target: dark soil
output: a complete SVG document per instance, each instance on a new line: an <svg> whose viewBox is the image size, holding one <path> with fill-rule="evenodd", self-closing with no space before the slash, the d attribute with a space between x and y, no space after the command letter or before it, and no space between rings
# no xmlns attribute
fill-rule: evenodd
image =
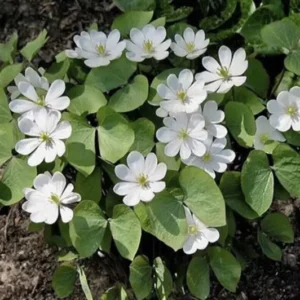
<svg viewBox="0 0 300 300"><path fill-rule="evenodd" d="M56 54L65 49L72 47L72 37L82 30L87 29L91 23L98 23L100 30L108 31L113 19L118 12L108 0L5 0L0 0L0 42L6 41L13 32L17 31L19 35L19 49L23 46L44 28L48 29L49 39L36 62L42 61L50 62ZM4 208L0 209L0 300L57 300L52 288L51 279L57 264L56 256L58 252L58 248L46 246L42 233L29 233L27 229L29 223L28 216L21 212L19 205L11 209ZM282 203L274 209L281 210L293 220L296 236L295 243L284 247L283 263L272 261L260 254L258 258L249 263L244 271L236 294L229 293L213 280L210 300L300 300L300 226L296 220L299 219L299 209L290 202ZM112 286L118 279L119 273L112 268L110 258L100 258L96 255L92 259L85 262L85 269L91 290L96 300L108 288ZM255 239L256 233L255 227L248 231L239 233L239 238L257 247ZM74 294L68 300L83 300L84 296L80 288L76 286ZM180 296L176 299L187 300L193 298Z"/></svg>

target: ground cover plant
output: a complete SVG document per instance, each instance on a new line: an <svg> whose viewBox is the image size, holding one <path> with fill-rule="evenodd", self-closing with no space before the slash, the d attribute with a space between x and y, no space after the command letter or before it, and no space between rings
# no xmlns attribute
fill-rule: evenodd
<svg viewBox="0 0 300 300"><path fill-rule="evenodd" d="M271 259L280 261L284 244L293 242L294 235L286 215L268 212L273 200L299 197L299 107L300 89L297 82L299 73L298 43L300 35L297 1L284 2L278 1L210 1L182 6L180 1L115 2L124 13L114 19L111 32L103 33L95 25L74 37L74 47L57 55L55 63L42 69L30 63L47 40L45 31L22 49L16 49L17 35L1 46L0 57L3 62L0 73L1 96L0 161L4 169L0 187L0 201L3 206L12 205L25 198L22 208L30 214L30 230L44 230L46 242L58 245L62 249L58 259L61 263L53 278L53 286L58 296L64 297L72 293L74 282L79 278L87 299L92 299L81 261L94 254L122 256L129 281L112 287L102 299L167 299L171 294L190 295L203 300L209 296L212 275L229 291L235 292L242 271L252 249L234 237L241 218L258 224L257 239L263 253Z"/></svg>

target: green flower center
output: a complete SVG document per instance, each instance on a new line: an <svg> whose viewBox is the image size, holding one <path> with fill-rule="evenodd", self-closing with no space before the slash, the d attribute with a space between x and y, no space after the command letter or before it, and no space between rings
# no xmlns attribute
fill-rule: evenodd
<svg viewBox="0 0 300 300"><path fill-rule="evenodd" d="M192 42L188 42L190 43L186 43L186 48L188 52L192 52L195 48L195 44Z"/></svg>
<svg viewBox="0 0 300 300"><path fill-rule="evenodd" d="M56 194L52 194L50 199L51 199L52 202L58 205L60 204L60 200L58 196Z"/></svg>
<svg viewBox="0 0 300 300"><path fill-rule="evenodd" d="M149 53L153 52L154 48L153 50L153 42L150 40L148 40L144 42L144 50Z"/></svg>
<svg viewBox="0 0 300 300"><path fill-rule="evenodd" d="M260 136L260 140L262 144L266 144L269 140L269 136L267 134L263 134Z"/></svg>
<svg viewBox="0 0 300 300"><path fill-rule="evenodd" d="M218 68L217 74L222 77L223 77L224 80L228 80L230 77L229 71L228 68L224 67L223 67L219 69Z"/></svg>
<svg viewBox="0 0 300 300"><path fill-rule="evenodd" d="M46 96L41 95L43 96L39 96L41 97L37 100L37 103L38 105L43 107L46 106L45 97Z"/></svg>
<svg viewBox="0 0 300 300"><path fill-rule="evenodd" d="M147 188L149 187L148 176L144 175L145 174L140 174L138 178L137 177L137 181L143 188Z"/></svg>
<svg viewBox="0 0 300 300"><path fill-rule="evenodd" d="M180 90L177 92L177 96L178 98L181 102L185 102L187 99L187 95L185 91L184 90Z"/></svg>
<svg viewBox="0 0 300 300"><path fill-rule="evenodd" d="M178 134L178 137L181 139L185 139L189 138L189 136L187 130L183 129L181 129Z"/></svg>
<svg viewBox="0 0 300 300"><path fill-rule="evenodd" d="M50 143L52 142L52 138L50 137L48 133L43 132L43 133L40 134L40 137L43 142Z"/></svg>
<svg viewBox="0 0 300 300"><path fill-rule="evenodd" d="M203 161L206 162L210 161L211 159L211 154L209 153L205 153L203 157L202 158Z"/></svg>
<svg viewBox="0 0 300 300"><path fill-rule="evenodd" d="M287 114L291 116L291 117L295 117L297 114L297 108L294 106L289 106L287 109Z"/></svg>
<svg viewBox="0 0 300 300"><path fill-rule="evenodd" d="M106 49L105 46L101 44L102 45L98 45L97 48L97 50L100 55L104 55L106 53Z"/></svg>
<svg viewBox="0 0 300 300"><path fill-rule="evenodd" d="M194 225L189 225L188 227L188 231L189 235L193 235L197 234L198 231L196 226Z"/></svg>

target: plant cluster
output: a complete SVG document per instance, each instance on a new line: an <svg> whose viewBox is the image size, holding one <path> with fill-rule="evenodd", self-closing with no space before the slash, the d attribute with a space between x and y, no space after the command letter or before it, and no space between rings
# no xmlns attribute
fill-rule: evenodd
<svg viewBox="0 0 300 300"><path fill-rule="evenodd" d="M300 197L300 161L300 88L298 83L300 74L300 2L235 0L197 1L182 7L181 1L157 0L114 0L115 4L123 11L113 22L112 31L107 34L99 30L96 24L74 37L75 47L59 53L51 65L37 69L35 57L47 40L46 30L19 51L17 47L18 37L15 33L6 44L0 44L0 143L0 164L4 170L0 183L0 202L2 206L13 205L25 198L22 209L30 214L30 231L44 230L46 242L60 247L59 265L53 277L53 286L59 298L70 295L78 276L87 300L93 299L84 271L84 260L97 253L101 256L119 255L130 280L118 283L104 294L101 299L168 299L171 293L180 295L190 294L199 299L207 299L210 293L210 279L213 274L224 288L235 293L243 269L258 249L244 242L235 232L250 224L257 229L257 243L268 258L281 261L283 244L294 242L294 232L286 215L270 210L273 201Z"/></svg>

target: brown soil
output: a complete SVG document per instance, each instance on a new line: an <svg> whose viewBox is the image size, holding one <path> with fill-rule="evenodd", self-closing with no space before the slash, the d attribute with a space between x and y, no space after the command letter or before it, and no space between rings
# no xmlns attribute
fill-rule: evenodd
<svg viewBox="0 0 300 300"><path fill-rule="evenodd" d="M101 30L108 30L114 16L118 13L109 0L0 0L1 7L0 14L0 42L5 41L13 31L18 31L19 37L19 47L23 46L44 28L48 29L49 40L38 58L33 62L37 64L42 60L50 63L54 55L63 50L72 46L72 38L75 34L88 27L92 23L97 22ZM54 294L51 284L52 275L57 265L56 258L59 249L45 245L42 233L28 233L27 228L29 223L28 216L21 212L19 205L11 209L5 208L0 208L0 300L53 300L57 298ZM244 271L236 295L223 290L220 285L213 281L210 300L300 300L300 240L299 211L292 203L281 203L279 208L292 218L296 235L295 243L284 248L283 263L274 262L261 255L255 260L250 263ZM100 258L96 256L84 262L86 272L90 287L97 300L106 288L110 288L116 281L118 276L112 268L108 258ZM241 239L255 245L256 227L239 234ZM74 294L68 300L83 300L84 296L77 285ZM178 299L193 299L189 297L180 297Z"/></svg>

